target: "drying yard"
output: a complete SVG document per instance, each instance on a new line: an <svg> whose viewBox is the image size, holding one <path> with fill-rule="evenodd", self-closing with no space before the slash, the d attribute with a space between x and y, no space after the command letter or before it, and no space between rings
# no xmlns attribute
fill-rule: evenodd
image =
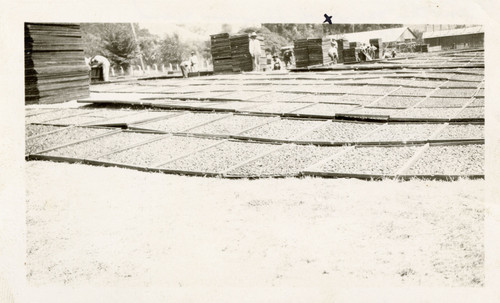
<svg viewBox="0 0 500 303"><path fill-rule="evenodd" d="M409 58L369 64L346 65L283 73L249 73L180 79L138 79L91 86L91 98L79 100L74 106L26 105L26 149L28 184L28 279L34 283L93 283L113 285L144 285L297 286L343 284L349 285L430 286L476 286L484 284L483 257L484 118L484 51L479 50L424 54ZM68 189L57 194L50 191L51 186ZM106 228L102 236L96 227Z"/></svg>

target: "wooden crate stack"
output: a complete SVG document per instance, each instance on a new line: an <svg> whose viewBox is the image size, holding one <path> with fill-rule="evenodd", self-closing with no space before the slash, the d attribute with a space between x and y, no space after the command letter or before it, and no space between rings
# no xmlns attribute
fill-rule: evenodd
<svg viewBox="0 0 500 303"><path fill-rule="evenodd" d="M267 60L265 48L265 42L263 37L257 37L257 39L259 39L261 47L260 65L260 71L264 71L266 69L267 65Z"/></svg>
<svg viewBox="0 0 500 303"><path fill-rule="evenodd" d="M363 45L362 44L361 42L350 42L349 44L349 48L352 49L359 48Z"/></svg>
<svg viewBox="0 0 500 303"><path fill-rule="evenodd" d="M294 54L296 63L296 67L300 68L301 67L307 67L309 64L308 47L308 43L307 39L299 39L294 41Z"/></svg>
<svg viewBox="0 0 500 303"><path fill-rule="evenodd" d="M90 73L88 66L85 64L80 24L38 23L25 23L24 27L25 47L24 57L25 61L25 103L55 103L68 101L89 96Z"/></svg>
<svg viewBox="0 0 500 303"><path fill-rule="evenodd" d="M383 48L382 39L378 38L374 39L371 39L369 40L370 46L372 45L376 47L377 48L373 59L378 59L383 57Z"/></svg>
<svg viewBox="0 0 500 303"><path fill-rule="evenodd" d="M328 51L331 46L331 40L327 38L311 38L307 40L307 46L308 54L309 66L316 65L330 64L332 61L328 55Z"/></svg>
<svg viewBox="0 0 500 303"><path fill-rule="evenodd" d="M213 62L214 72L217 73L221 73L232 72L231 43L230 45L229 33L220 33L222 34L211 35L211 50Z"/></svg>
<svg viewBox="0 0 500 303"><path fill-rule="evenodd" d="M250 39L248 34L243 34L239 35L234 35L230 37L231 46L232 68L233 72L248 71L252 71L253 67L252 60L249 50L249 41Z"/></svg>
<svg viewBox="0 0 500 303"><path fill-rule="evenodd" d="M338 49L337 48L339 58L338 59L338 63L343 63L344 61L343 51L346 49L349 49L349 44L348 40L344 39L339 39L335 41L337 41Z"/></svg>
<svg viewBox="0 0 500 303"><path fill-rule="evenodd" d="M350 48L348 49L344 49L343 52L343 57L344 63L350 63L359 61L358 57L357 53L358 55L359 48Z"/></svg>
<svg viewBox="0 0 500 303"><path fill-rule="evenodd" d="M429 44L417 44L415 47L415 51L418 52L428 52L428 50Z"/></svg>

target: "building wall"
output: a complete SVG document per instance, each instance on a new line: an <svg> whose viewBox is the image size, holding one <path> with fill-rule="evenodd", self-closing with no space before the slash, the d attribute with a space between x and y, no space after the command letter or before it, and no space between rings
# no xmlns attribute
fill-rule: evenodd
<svg viewBox="0 0 500 303"><path fill-rule="evenodd" d="M479 33L477 34L464 35L456 36L444 37L440 37L424 39L424 43L429 44L431 47L440 45L443 49L452 49L453 47L457 48L474 47L484 47L484 33Z"/></svg>

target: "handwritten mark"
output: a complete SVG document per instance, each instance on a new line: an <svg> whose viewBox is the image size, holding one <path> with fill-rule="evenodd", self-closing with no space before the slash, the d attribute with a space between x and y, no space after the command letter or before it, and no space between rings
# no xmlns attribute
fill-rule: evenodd
<svg viewBox="0 0 500 303"><path fill-rule="evenodd" d="M328 16L326 13L324 14L325 20L323 23L327 23L326 22L330 24L332 24L332 16Z"/></svg>

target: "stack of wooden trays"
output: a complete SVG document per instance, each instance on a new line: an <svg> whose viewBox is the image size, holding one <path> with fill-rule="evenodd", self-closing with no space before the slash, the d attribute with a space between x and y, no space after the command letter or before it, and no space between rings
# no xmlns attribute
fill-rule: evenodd
<svg viewBox="0 0 500 303"><path fill-rule="evenodd" d="M349 44L349 48L351 49L358 48L362 46L362 43L360 42L350 42Z"/></svg>
<svg viewBox="0 0 500 303"><path fill-rule="evenodd" d="M24 27L25 45L25 103L29 104L36 103L55 103L68 101L89 96L90 68L85 64L80 24L36 23L25 23Z"/></svg>
<svg viewBox="0 0 500 303"><path fill-rule="evenodd" d="M211 35L211 50L214 68L214 72L217 73L232 72L231 46L229 35L228 33L220 33L222 34Z"/></svg>
<svg viewBox="0 0 500 303"><path fill-rule="evenodd" d="M382 39L378 38L375 39L371 39L369 40L370 46L372 45L376 47L377 48L375 52L374 58L371 59L377 59L382 58L383 54L383 49Z"/></svg>
<svg viewBox="0 0 500 303"><path fill-rule="evenodd" d="M339 56L338 63L343 63L344 61L343 52L345 49L349 49L349 44L348 40L343 39L339 39L335 41L337 41L338 49L338 54Z"/></svg>
<svg viewBox="0 0 500 303"><path fill-rule="evenodd" d="M343 57L344 63L350 63L359 61L358 56L358 54L359 48L351 48L347 49L344 49L343 52Z"/></svg>
<svg viewBox="0 0 500 303"><path fill-rule="evenodd" d="M248 71L252 71L253 68L251 54L250 56L249 45L250 39L248 34L243 34L239 35L234 35L230 37L231 46L232 68L233 72Z"/></svg>
<svg viewBox="0 0 500 303"><path fill-rule="evenodd" d="M311 38L307 40L307 46L308 54L309 66L314 65L323 65L330 64L332 61L328 55L328 51L331 46L331 40L327 38Z"/></svg>
<svg viewBox="0 0 500 303"><path fill-rule="evenodd" d="M415 51L418 52L428 52L428 50L429 44L417 44L415 47Z"/></svg>
<svg viewBox="0 0 500 303"><path fill-rule="evenodd" d="M299 39L294 41L294 54L296 63L296 67L307 67L309 64L308 47L308 43L307 39Z"/></svg>

